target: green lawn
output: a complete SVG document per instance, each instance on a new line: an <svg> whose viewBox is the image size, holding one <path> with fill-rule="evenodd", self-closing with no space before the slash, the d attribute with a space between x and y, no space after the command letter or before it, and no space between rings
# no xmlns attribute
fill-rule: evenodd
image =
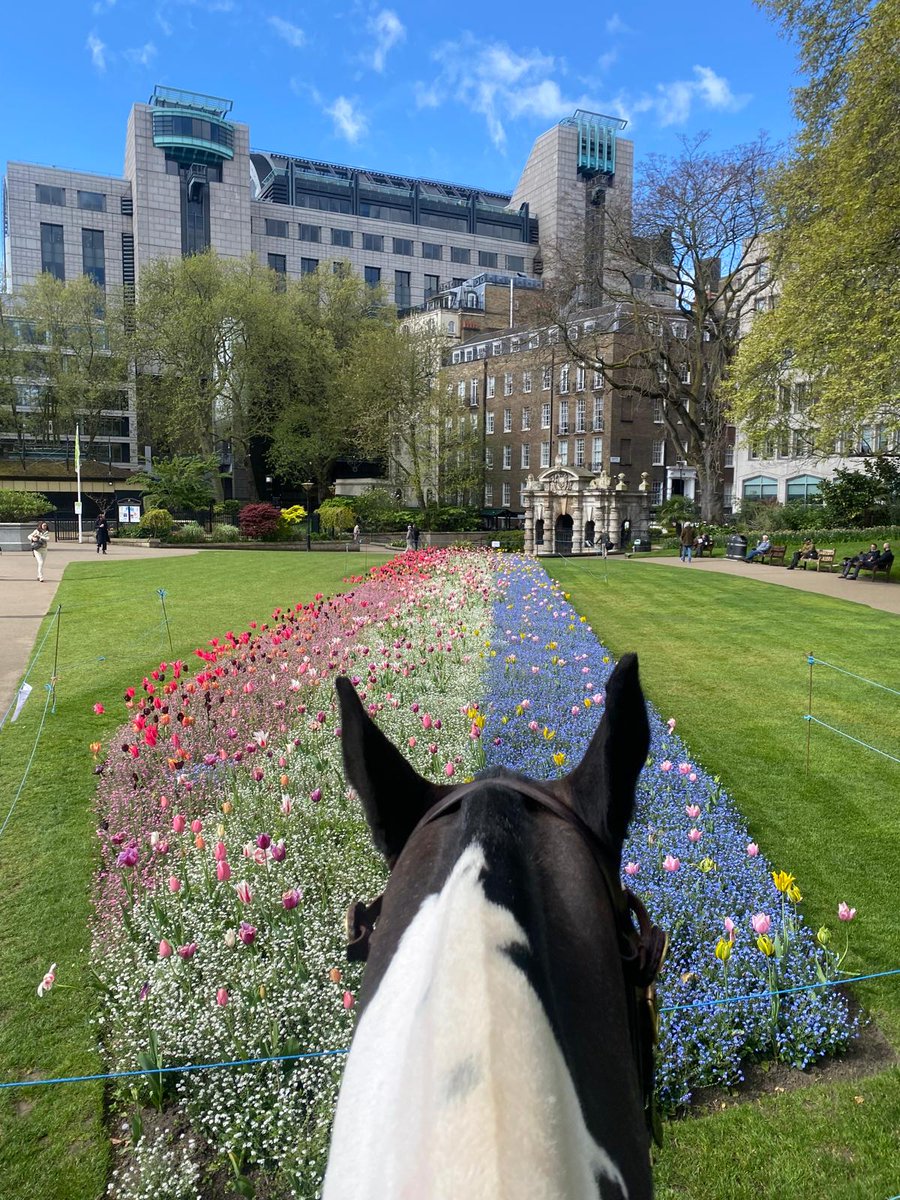
<svg viewBox="0 0 900 1200"><path fill-rule="evenodd" d="M90 879L94 863L93 762L87 745L96 738L108 736L123 719L122 692L162 659L172 658L163 628L158 588L164 588L175 655L185 657L209 638L268 617L272 609L340 590L347 570L362 571L369 561L365 554L245 552L205 552L199 555L118 563L114 560L73 565L67 569L55 601L61 605L58 700L55 716L49 713L28 780L0 843L0 1080L97 1072L103 1069L91 1023L94 1009L87 959ZM6 1090L0 1096L0 1196L5 1200L91 1200L104 1194L110 1157L103 1125L103 1090L96 1084L74 1084L22 1091ZM19 721L0 732L0 822L5 818L23 776L38 729L53 661L54 629L30 677L35 688ZM40 1001L35 990L50 962L59 963L57 990ZM91 708L102 701L108 713L96 717Z"/></svg>
<svg viewBox="0 0 900 1200"><path fill-rule="evenodd" d="M808 653L899 690L898 617L863 606L765 583L765 576L744 578L624 561L553 560L551 569L604 643L617 655L637 650L645 689L664 717L674 716L695 757L720 777L746 817L749 830L775 865L796 873L804 898L803 911L815 928L825 921L835 928L837 901L844 900L859 909L847 966L860 973L900 967L900 871L897 848L900 837L900 766L801 719L808 710ZM732 1200L783 1196L886 1199L900 1194L900 1072L896 1068L864 1082L814 1085L701 1118L670 1123L657 1174L658 1196ZM898 757L898 697L822 668L815 668L812 712L821 719ZM900 979L862 985L857 994L895 1045L900 1045ZM807 732L811 732L810 772L806 771Z"/></svg>

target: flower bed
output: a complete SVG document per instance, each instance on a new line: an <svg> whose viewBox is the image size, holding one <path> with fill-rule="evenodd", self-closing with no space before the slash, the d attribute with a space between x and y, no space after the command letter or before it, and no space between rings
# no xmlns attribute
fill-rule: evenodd
<svg viewBox="0 0 900 1200"><path fill-rule="evenodd" d="M344 1048L349 1042L359 970L344 965L342 927L348 901L379 892L385 875L343 780L333 677L348 673L388 736L401 746L420 773L436 779L473 774L487 759L543 778L566 771L578 761L601 713L610 657L542 570L524 560L469 552L423 551L374 569L344 596L273 615L272 623L211 642L192 676L182 663L166 664L125 695L129 718L98 767L102 867L97 876L94 967L104 989L99 1029L113 1069L240 1060ZM781 892L718 785L691 762L670 724L651 711L653 741L627 854L629 881L673 938L661 995L669 1007L812 980L837 965L796 916L797 888L784 876ZM208 1195L210 1171L241 1194L317 1195L342 1059L332 1056L128 1080L115 1104L136 1145L124 1155L109 1191L121 1199ZM670 1107L686 1101L695 1086L738 1079L746 1056L772 1055L801 1065L846 1043L850 1030L845 1003L833 993L806 992L791 998L670 1014L664 1025L659 1094Z"/></svg>

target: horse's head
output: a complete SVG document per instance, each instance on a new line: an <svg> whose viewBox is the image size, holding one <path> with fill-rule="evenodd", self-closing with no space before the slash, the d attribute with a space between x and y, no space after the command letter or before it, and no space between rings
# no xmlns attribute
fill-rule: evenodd
<svg viewBox="0 0 900 1200"><path fill-rule="evenodd" d="M435 1106L477 1114L465 1126L478 1142L487 1121L503 1126L502 1113L511 1114L506 1149L476 1147L476 1157L497 1152L497 1169L523 1181L547 1175L547 1195L650 1195L647 1142L642 1112L642 1078L634 1047L643 1041L634 988L655 972L656 944L636 932L619 879L622 846L633 811L636 780L648 754L649 728L635 655L624 656L608 681L603 718L580 764L564 779L539 783L508 771L494 770L461 787L432 784L419 775L367 715L349 679L338 679L345 774L361 799L374 841L391 868L362 990L360 1019L342 1093L371 1091L371 1100L384 1105L395 1070L407 1076L400 1094L417 1098L395 1105L394 1119L435 1124ZM410 1170L436 1169L432 1129L420 1131ZM541 1123L540 1148L526 1153L520 1127L533 1140ZM400 1174L378 1176L390 1195ZM437 1080L435 1062L445 1058L447 1075ZM545 1195L527 1185L517 1196ZM589 1180L589 1191L575 1190L577 1179ZM336 1178L334 1146L328 1180ZM505 1186L482 1194L505 1197ZM340 1105L334 1144L342 1128Z"/></svg>

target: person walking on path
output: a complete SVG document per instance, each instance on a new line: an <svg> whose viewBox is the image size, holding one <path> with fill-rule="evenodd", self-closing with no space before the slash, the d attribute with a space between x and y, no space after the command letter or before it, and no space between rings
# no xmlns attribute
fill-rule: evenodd
<svg viewBox="0 0 900 1200"><path fill-rule="evenodd" d="M97 553L106 555L108 546L110 539L109 531L105 516L101 515L97 523L95 534L97 549Z"/></svg>
<svg viewBox="0 0 900 1200"><path fill-rule="evenodd" d="M355 544L360 544L361 540L361 528L358 522L354 526L352 534L353 540Z"/></svg>
<svg viewBox="0 0 900 1200"><path fill-rule="evenodd" d="M44 567L50 538L49 527L46 522L41 522L33 532L29 535L29 539L37 565L37 578L38 582L44 582Z"/></svg>
<svg viewBox="0 0 900 1200"><path fill-rule="evenodd" d="M681 544L680 557L681 561L686 561L689 565L692 560L692 551L695 535L695 531L693 526L689 520L682 527L680 538L680 546Z"/></svg>

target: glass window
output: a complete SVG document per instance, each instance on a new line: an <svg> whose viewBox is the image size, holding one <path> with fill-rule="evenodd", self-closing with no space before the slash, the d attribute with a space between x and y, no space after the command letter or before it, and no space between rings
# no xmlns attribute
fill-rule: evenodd
<svg viewBox="0 0 900 1200"><path fill-rule="evenodd" d="M532 373L529 371L524 371L522 379L522 391L529 394L532 390Z"/></svg>
<svg viewBox="0 0 900 1200"><path fill-rule="evenodd" d="M436 260L442 260L443 245L429 242L422 242L422 257L427 259Z"/></svg>
<svg viewBox="0 0 900 1200"><path fill-rule="evenodd" d="M568 465L569 459L569 444L567 440L558 441L558 450L559 460L561 465Z"/></svg>
<svg viewBox="0 0 900 1200"><path fill-rule="evenodd" d="M419 221L420 225L433 228L444 229L457 232L466 232L468 228L468 217L464 215L457 215L445 213L434 213L420 210Z"/></svg>
<svg viewBox="0 0 900 1200"><path fill-rule="evenodd" d="M576 374L575 391L583 391L585 387L585 374L586 374L584 366L580 365L576 367Z"/></svg>
<svg viewBox="0 0 900 1200"><path fill-rule="evenodd" d="M512 428L512 412L510 408L504 408L503 413L503 432L511 432Z"/></svg>
<svg viewBox="0 0 900 1200"><path fill-rule="evenodd" d="M819 499L820 493L821 478L808 475L792 478L787 480L786 495L787 501L801 501L807 503Z"/></svg>
<svg viewBox="0 0 900 1200"><path fill-rule="evenodd" d="M550 466L550 442L542 442L540 446L540 467L545 468Z"/></svg>
<svg viewBox="0 0 900 1200"><path fill-rule="evenodd" d="M512 445L504 445L503 450L503 464L502 462L503 469L512 469Z"/></svg>
<svg viewBox="0 0 900 1200"><path fill-rule="evenodd" d="M309 275L314 273L318 270L319 260L314 258L305 258L301 258L301 275Z"/></svg>
<svg viewBox="0 0 900 1200"><path fill-rule="evenodd" d="M580 398L576 400L575 413L575 433L581 433L585 432L586 402L584 398Z"/></svg>
<svg viewBox="0 0 900 1200"><path fill-rule="evenodd" d="M502 484L502 503L503 507L509 507L511 500L511 484L507 482Z"/></svg>
<svg viewBox="0 0 900 1200"><path fill-rule="evenodd" d="M585 438L575 438L574 465L577 467L583 467L585 459Z"/></svg>
<svg viewBox="0 0 900 1200"><path fill-rule="evenodd" d="M477 406L478 402L478 380L474 378L470 380L469 393L469 400L470 406Z"/></svg>
<svg viewBox="0 0 900 1200"><path fill-rule="evenodd" d="M569 402L564 400L559 403L558 422L558 432L561 434L569 434Z"/></svg>
<svg viewBox="0 0 900 1200"><path fill-rule="evenodd" d="M514 255L506 255L506 266L507 270L525 272L525 260L524 256Z"/></svg>
<svg viewBox="0 0 900 1200"><path fill-rule="evenodd" d="M91 278L100 288L105 288L105 263L104 234L103 230L82 229L83 273Z"/></svg>
<svg viewBox="0 0 900 1200"><path fill-rule="evenodd" d="M284 220L265 218L265 232L267 237L288 238L288 222Z"/></svg>
<svg viewBox="0 0 900 1200"><path fill-rule="evenodd" d="M603 429L604 425L604 407L602 398L595 397L593 401L592 430Z"/></svg>
<svg viewBox="0 0 900 1200"><path fill-rule="evenodd" d="M531 427L531 408L526 406L521 410L521 429L524 431L528 431Z"/></svg>
<svg viewBox="0 0 900 1200"><path fill-rule="evenodd" d="M652 440L651 449L651 465L656 466L665 466L665 443L664 439Z"/></svg>
<svg viewBox="0 0 900 1200"><path fill-rule="evenodd" d="M371 287L376 287L380 285L381 279L381 268L372 266L364 266L364 275L365 283Z"/></svg>
<svg viewBox="0 0 900 1200"><path fill-rule="evenodd" d="M542 390L549 390L552 382L552 368L548 366L542 367Z"/></svg>
<svg viewBox="0 0 900 1200"><path fill-rule="evenodd" d="M426 300L430 298L440 291L440 279L438 275L426 274L424 277L424 291Z"/></svg>
<svg viewBox="0 0 900 1200"><path fill-rule="evenodd" d="M495 394L496 379L495 376L488 376L486 382L486 394L487 398L493 398Z"/></svg>
<svg viewBox="0 0 900 1200"><path fill-rule="evenodd" d="M38 203L49 205L65 206L65 188L44 184L36 184L36 199Z"/></svg>
<svg viewBox="0 0 900 1200"><path fill-rule="evenodd" d="M269 253L267 256L268 267L279 274L286 275L286 255Z"/></svg>
<svg viewBox="0 0 900 1200"><path fill-rule="evenodd" d="M663 504L664 484L664 480L653 480L651 486L651 503L655 506ZM730 485L726 485L725 491L731 491ZM730 507L730 499L726 507Z"/></svg>
<svg viewBox="0 0 900 1200"><path fill-rule="evenodd" d="M359 207L359 215L366 218L383 220L401 223L411 223L412 217L408 208L379 204L375 204L360 200ZM350 212L349 206L347 210L339 210Z"/></svg>
<svg viewBox="0 0 900 1200"><path fill-rule="evenodd" d="M602 437L592 437L591 469L596 472L602 471L603 441Z"/></svg>
<svg viewBox="0 0 900 1200"><path fill-rule="evenodd" d="M569 389L569 377L570 369L568 364L564 364L561 368L560 373L560 378L559 391L563 394L568 393Z"/></svg>
<svg viewBox="0 0 900 1200"><path fill-rule="evenodd" d="M601 370L595 369L593 372L592 386L593 390L602 390L604 383L603 374Z"/></svg>
<svg viewBox="0 0 900 1200"><path fill-rule="evenodd" d="M352 230L331 228L331 244L335 246L339 246L347 248L352 248L353 244L353 234Z"/></svg>
<svg viewBox="0 0 900 1200"><path fill-rule="evenodd" d="M493 449L488 446L485 450L485 467L490 469L493 468L494 462L494 456Z"/></svg>
<svg viewBox="0 0 900 1200"><path fill-rule="evenodd" d="M365 251L378 252L383 252L384 248L384 236L368 233L363 233L363 248Z"/></svg>
<svg viewBox="0 0 900 1200"><path fill-rule="evenodd" d="M478 220L476 224L476 232L484 236L488 236L505 240L522 241L522 229L518 220L510 224Z"/></svg>
<svg viewBox="0 0 900 1200"><path fill-rule="evenodd" d="M495 429L495 415L492 411L485 414L485 430L487 434L493 434Z"/></svg>
<svg viewBox="0 0 900 1200"><path fill-rule="evenodd" d="M483 251L479 251L478 256L478 260L479 266L483 267L496 269L498 264L498 254L495 252Z"/></svg>
<svg viewBox="0 0 900 1200"><path fill-rule="evenodd" d="M396 307L409 307L411 302L411 273L407 271L394 271L394 296Z"/></svg>
<svg viewBox="0 0 900 1200"><path fill-rule="evenodd" d="M541 404L541 429L549 429L551 424L551 405L550 402Z"/></svg>
<svg viewBox="0 0 900 1200"><path fill-rule="evenodd" d="M299 236L300 240L316 243L321 243L321 226L303 223L299 223Z"/></svg>
<svg viewBox="0 0 900 1200"><path fill-rule="evenodd" d="M469 265L471 262L471 250L467 248L457 247L454 246L450 248L451 261L457 263Z"/></svg>
<svg viewBox="0 0 900 1200"><path fill-rule="evenodd" d="M466 393L466 381L461 379L457 384L457 395L459 400L464 402Z"/></svg>
<svg viewBox="0 0 900 1200"><path fill-rule="evenodd" d="M521 448L521 462L520 464L522 469L528 469L530 466L530 443L522 443Z"/></svg>
<svg viewBox="0 0 900 1200"><path fill-rule="evenodd" d="M504 395L507 396L511 395L513 391L513 376L511 372L506 372L504 375Z"/></svg>
<svg viewBox="0 0 900 1200"><path fill-rule="evenodd" d="M106 212L106 195L101 193L77 190L77 204L79 208L84 210Z"/></svg>
<svg viewBox="0 0 900 1200"><path fill-rule="evenodd" d="M398 255L413 256L413 243L411 239L401 238L394 237L393 240L393 252Z"/></svg>
<svg viewBox="0 0 900 1200"><path fill-rule="evenodd" d="M664 414L662 399L656 398L653 403L653 422L659 424L664 423Z"/></svg>
<svg viewBox="0 0 900 1200"><path fill-rule="evenodd" d="M742 495L744 499L753 500L777 500L777 482L774 478L759 476L744 480L742 487Z"/></svg>
<svg viewBox="0 0 900 1200"><path fill-rule="evenodd" d="M41 223L41 251L42 271L50 274L60 281L65 281L63 226L60 225Z"/></svg>
<svg viewBox="0 0 900 1200"><path fill-rule="evenodd" d="M351 203L349 199L313 194L301 194L296 195L294 202L296 207L304 207L321 211L351 214Z"/></svg>

